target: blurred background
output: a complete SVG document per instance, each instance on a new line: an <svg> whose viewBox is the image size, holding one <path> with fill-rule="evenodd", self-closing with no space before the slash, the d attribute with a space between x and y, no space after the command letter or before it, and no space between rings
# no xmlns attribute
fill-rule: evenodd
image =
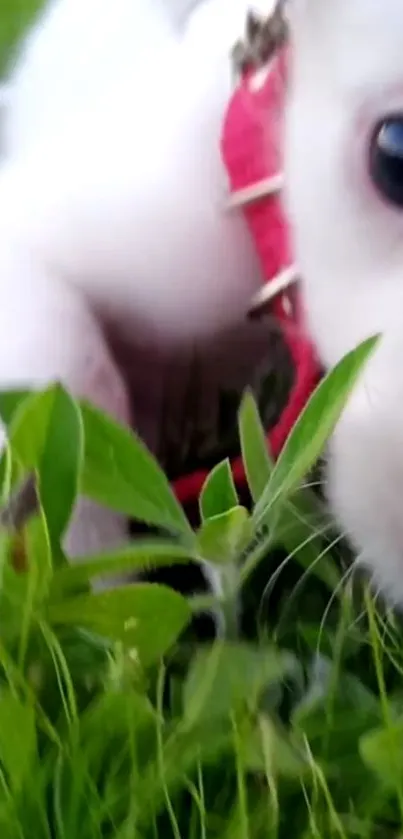
<svg viewBox="0 0 403 839"><path fill-rule="evenodd" d="M16 45L19 39L38 11L45 2L49 2L49 0L0 0L0 78L4 76L7 70L7 65L11 58ZM180 17L186 17L186 14L203 0L161 0L159 1L170 6L173 11Z"/></svg>

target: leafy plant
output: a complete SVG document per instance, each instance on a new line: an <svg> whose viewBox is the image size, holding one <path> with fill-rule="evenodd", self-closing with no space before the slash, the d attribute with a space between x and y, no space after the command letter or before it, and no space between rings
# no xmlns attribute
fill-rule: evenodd
<svg viewBox="0 0 403 839"><path fill-rule="evenodd" d="M272 462L253 397L246 392L239 413L240 444L252 501L251 509L240 503L228 460L216 465L200 493L200 523L194 531L154 458L135 435L87 404L78 403L58 384L39 393L11 392L0 395L0 414L8 429L9 444L1 459L0 570L0 824L5 837L147 839L153 837L280 837L397 837L401 826L403 807L400 747L403 711L401 633L396 617L380 613L367 591L344 584L338 554L328 541L328 522L319 499L303 482L320 454L375 343L374 338L349 355L323 380L295 426L276 465ZM68 560L62 547L78 492L157 528L164 535L141 537L120 550ZM287 596L281 621L268 619L254 639L243 637L241 616L244 587L259 568L265 569L267 586L292 566L300 577ZM217 589L207 598L186 598L162 584L139 582L99 590L95 581L193 561L210 564ZM207 606L222 611L222 635L213 643L187 646L184 633L193 615ZM281 547L287 560L273 568L271 558Z"/></svg>

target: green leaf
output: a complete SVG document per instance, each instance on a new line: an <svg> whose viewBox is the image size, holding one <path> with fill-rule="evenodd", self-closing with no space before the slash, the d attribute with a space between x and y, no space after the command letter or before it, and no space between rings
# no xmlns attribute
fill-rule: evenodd
<svg viewBox="0 0 403 839"><path fill-rule="evenodd" d="M27 470L34 469L38 472L41 501L46 517L51 543L56 545L60 542L68 524L77 495L79 471L81 466L83 451L83 439L81 419L79 410L72 397L58 384L52 386L40 393L33 393L20 403L14 414L9 430L9 439L12 452Z"/></svg>
<svg viewBox="0 0 403 839"><path fill-rule="evenodd" d="M321 382L312 395L291 432L276 463L270 478L255 508L254 517L256 521L260 521L265 512L279 499L284 500L299 486L305 476L313 466L320 456L339 419L349 397L365 365L374 351L379 339L378 335L365 341L352 351L347 354Z"/></svg>
<svg viewBox="0 0 403 839"><path fill-rule="evenodd" d="M38 513L27 521L25 525L17 532L10 535L9 552L9 561L17 576L25 578L26 588L26 594L24 598L24 603L20 604L19 611L31 611L47 595L52 574L52 559L50 543L46 519L42 509Z"/></svg>
<svg viewBox="0 0 403 839"><path fill-rule="evenodd" d="M22 703L18 697L3 686L0 693L0 763L4 768L8 780L13 792L18 792L30 773L35 759L37 746L34 709L30 706Z"/></svg>
<svg viewBox="0 0 403 839"><path fill-rule="evenodd" d="M145 539L136 541L118 550L93 555L89 557L77 557L73 565L67 566L56 571L53 577L51 591L52 596L58 596L85 585L95 578L135 571L140 572L181 563L185 564L199 558L198 553L193 553L187 548L176 543L161 539Z"/></svg>
<svg viewBox="0 0 403 839"><path fill-rule="evenodd" d="M28 572L33 578L33 587L36 599L44 597L48 592L50 581L52 577L52 560L50 540L46 518L42 509L40 509L39 513L27 522L22 532L28 563Z"/></svg>
<svg viewBox="0 0 403 839"><path fill-rule="evenodd" d="M190 545L194 542L193 533L183 510L172 491L168 481L156 460L136 435L87 403L82 403L82 411L85 433L85 452L82 488L84 494L98 502L136 519L183 536Z"/></svg>
<svg viewBox="0 0 403 839"><path fill-rule="evenodd" d="M359 750L363 761L387 786L393 789L400 788L403 781L403 721L399 720L386 727L375 729L362 736L359 743Z"/></svg>
<svg viewBox="0 0 403 839"><path fill-rule="evenodd" d="M147 696L139 693L132 688L130 692L126 691L122 692L109 690L96 697L85 711L77 722L80 730L80 740L87 747L96 746L96 741L99 737L100 731L107 733L107 738L111 743L117 735L128 736L130 729L139 729L149 725L155 725L157 721L157 714Z"/></svg>
<svg viewBox="0 0 403 839"><path fill-rule="evenodd" d="M81 402L80 406L84 425L85 446L84 467L82 479L82 491L96 501L149 524L154 525L185 536L189 541L193 540L193 534L184 512L174 495L166 478L155 459L138 437L128 429L124 428L101 411L85 402ZM22 390L0 393L0 414L7 427L14 421L24 403L38 395Z"/></svg>
<svg viewBox="0 0 403 839"><path fill-rule="evenodd" d="M1 565L0 610L2 622L2 642L9 644L19 643L21 661L24 657L26 648L33 624L37 617L38 608L47 594L52 572L51 552L45 517L40 508L18 531L0 531L0 561Z"/></svg>
<svg viewBox="0 0 403 839"><path fill-rule="evenodd" d="M79 475L82 464L84 447L82 422L79 408L71 396L60 385L53 388L53 403L48 424L46 440L39 466L40 492L42 505L44 509L51 543L56 545L60 543L69 523L78 492Z"/></svg>
<svg viewBox="0 0 403 839"><path fill-rule="evenodd" d="M149 699L131 687L124 690L108 690L98 695L77 721L79 732L78 748L85 757L86 763L94 780L105 771L105 763L111 758L111 748L116 752L118 746L126 744L129 749L131 739L139 740L139 734L150 733L150 750L155 740L156 713Z"/></svg>
<svg viewBox="0 0 403 839"><path fill-rule="evenodd" d="M186 723L191 726L201 717L227 716L233 711L247 703L249 707L255 708L260 696L265 689L272 685L283 681L285 677L295 671L296 661L292 655L271 648L257 647L244 643L217 642L211 647L204 648L197 653L192 663L184 688L184 714Z"/></svg>
<svg viewBox="0 0 403 839"><path fill-rule="evenodd" d="M218 565L233 561L235 557L248 543L251 536L250 516L246 508L238 506L226 512L207 519L200 528L197 535L197 542L198 550L203 559L211 561Z"/></svg>
<svg viewBox="0 0 403 839"><path fill-rule="evenodd" d="M242 399L238 416L238 421L242 458L249 488L254 504L259 500L270 478L274 466L270 456L265 432L260 419L257 403L251 391L247 390Z"/></svg>
<svg viewBox="0 0 403 839"><path fill-rule="evenodd" d="M225 512L238 505L238 496L236 490L229 459L226 459L217 464L211 471L207 477L202 488L199 501L200 511L202 519L207 519Z"/></svg>
<svg viewBox="0 0 403 839"><path fill-rule="evenodd" d="M1 634L2 643L7 645L18 641L21 634L21 626L24 609L24 605L27 595L27 575L16 573L13 564L15 546L13 534L0 530L0 563L1 573L0 596Z"/></svg>
<svg viewBox="0 0 403 839"><path fill-rule="evenodd" d="M76 625L93 631L109 639L121 641L131 654L144 665L158 659L172 646L191 619L191 609L186 600L170 588L157 584L140 583L95 594L83 595L48 605L48 620L55 625Z"/></svg>
<svg viewBox="0 0 403 839"><path fill-rule="evenodd" d="M37 13L43 4L43 0L2 0L0 8L0 74L4 73L13 57L16 47L27 28L33 21Z"/></svg>
<svg viewBox="0 0 403 839"><path fill-rule="evenodd" d="M256 720L247 720L240 727L238 734L238 746L242 763L247 771L255 773L264 773L270 777L276 776L294 779L299 779L303 776L310 776L312 771L307 754L303 751L302 743L298 742L296 737L287 736L274 721L264 714L259 714Z"/></svg>
<svg viewBox="0 0 403 839"><path fill-rule="evenodd" d="M23 402L30 398L35 393L32 390L17 389L13 390L5 391L0 391L0 415L7 428L10 426L18 409L19 409Z"/></svg>

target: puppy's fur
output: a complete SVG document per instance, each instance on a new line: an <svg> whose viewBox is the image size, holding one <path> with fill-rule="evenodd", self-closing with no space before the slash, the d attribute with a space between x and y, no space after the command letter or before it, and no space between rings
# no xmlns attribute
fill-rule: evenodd
<svg viewBox="0 0 403 839"><path fill-rule="evenodd" d="M293 66L286 132L286 172L288 209L294 229L297 256L302 272L308 326L325 365L332 366L349 350L374 333L382 332L382 340L353 394L331 442L328 471L328 496L343 528L351 538L361 560L369 566L377 582L401 603L403 594L403 212L387 204L372 185L368 169L368 147L372 131L377 121L388 114L403 111L403 5L397 0L328 0L294 0L292 11Z"/></svg>
<svg viewBox="0 0 403 839"><path fill-rule="evenodd" d="M58 378L75 393L88 398L124 422L131 422L126 385L110 354L104 335L105 323L127 341L145 337L163 347L205 340L244 318L251 296L261 283L261 273L242 215L223 213L226 182L219 146L221 122L231 88L230 49L243 30L248 0L209 0L188 19L191 0L177 0L171 5L161 0L51 0L24 43L9 77L10 100L3 127L4 152L0 174L0 387L39 386ZM69 553L78 554L120 542L125 536L125 523L87 503L79 506L68 537Z"/></svg>

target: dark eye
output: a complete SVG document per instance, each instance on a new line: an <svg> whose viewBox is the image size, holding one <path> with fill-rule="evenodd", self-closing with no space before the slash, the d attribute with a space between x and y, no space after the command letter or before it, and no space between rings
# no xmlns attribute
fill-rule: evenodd
<svg viewBox="0 0 403 839"><path fill-rule="evenodd" d="M369 171L373 182L380 194L389 202L399 208L403 208L403 114L396 114L384 119L377 124L372 136L369 152Z"/></svg>

